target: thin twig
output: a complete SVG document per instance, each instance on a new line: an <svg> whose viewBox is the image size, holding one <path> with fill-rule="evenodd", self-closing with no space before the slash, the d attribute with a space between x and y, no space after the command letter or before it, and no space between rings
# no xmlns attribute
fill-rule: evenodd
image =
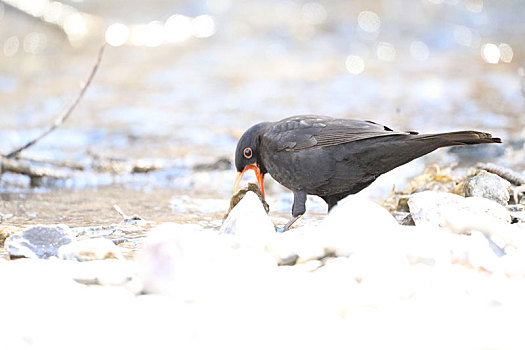
<svg viewBox="0 0 525 350"><path fill-rule="evenodd" d="M475 166L478 168L497 175L508 181L514 185L518 186L524 184L525 184L525 176L511 169L505 167L490 163L479 163Z"/></svg>
<svg viewBox="0 0 525 350"><path fill-rule="evenodd" d="M112 207L123 217L124 220L119 225L123 225L144 224L145 222L141 217L135 214L136 215L129 216L124 213L120 207L116 204Z"/></svg>
<svg viewBox="0 0 525 350"><path fill-rule="evenodd" d="M14 157L24 150L30 147L36 143L49 134L61 125L71 114L78 104L88 88L92 81L94 76L97 71L101 61L104 52L105 44L101 46L99 51L96 63L93 67L90 75L84 86L83 86L74 102L69 108L61 117L57 118L51 127L39 136L22 146L18 148L6 155L6 158L12 158Z"/></svg>
<svg viewBox="0 0 525 350"><path fill-rule="evenodd" d="M129 217L129 215L128 217L116 203L113 207L122 217L124 219L128 219Z"/></svg>

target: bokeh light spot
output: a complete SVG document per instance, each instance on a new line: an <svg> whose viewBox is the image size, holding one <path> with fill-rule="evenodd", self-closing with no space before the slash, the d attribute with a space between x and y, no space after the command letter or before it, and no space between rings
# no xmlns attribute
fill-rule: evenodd
<svg viewBox="0 0 525 350"><path fill-rule="evenodd" d="M364 71L365 65L364 60L360 57L356 55L350 55L346 58L345 65L346 69L352 74L356 75L361 73Z"/></svg>
<svg viewBox="0 0 525 350"><path fill-rule="evenodd" d="M396 51L394 46L390 43L386 42L379 42L377 46L376 52L377 56L380 60L387 61L391 61L395 60L396 55Z"/></svg>
<svg viewBox="0 0 525 350"><path fill-rule="evenodd" d="M32 0L31 5L31 6L27 8L28 13L35 17L39 17L43 15L49 6L49 0Z"/></svg>
<svg viewBox="0 0 525 350"><path fill-rule="evenodd" d="M25 36L23 43L23 47L25 52L31 54L38 54L43 51L47 44L47 39L46 35L42 33L32 32Z"/></svg>
<svg viewBox="0 0 525 350"><path fill-rule="evenodd" d="M64 21L64 30L68 36L69 39L73 41L80 40L88 33L88 30L85 18L81 13L75 12L67 16Z"/></svg>
<svg viewBox="0 0 525 350"><path fill-rule="evenodd" d="M17 36L11 36L4 42L3 51L4 55L10 57L10 56L14 56L18 51L19 50L20 42Z"/></svg>
<svg viewBox="0 0 525 350"><path fill-rule="evenodd" d="M191 36L192 26L192 21L189 17L179 14L175 14L168 18L165 24L166 38L167 42L175 43L183 41L187 39Z"/></svg>
<svg viewBox="0 0 525 350"><path fill-rule="evenodd" d="M121 23L112 23L107 29L105 33L105 39L108 44L112 46L120 46L126 43L129 37L130 32L128 27Z"/></svg>
<svg viewBox="0 0 525 350"><path fill-rule="evenodd" d="M131 28L130 40L133 45L137 46L141 46L145 45L147 41L146 26L147 25L136 25Z"/></svg>
<svg viewBox="0 0 525 350"><path fill-rule="evenodd" d="M380 18L378 14L372 11L363 11L359 13L358 18L358 24L359 26L363 31L371 33L379 31L379 30L381 26L381 22Z"/></svg>
<svg viewBox="0 0 525 350"><path fill-rule="evenodd" d="M502 62L509 63L512 61L514 54L513 50L511 46L505 43L501 43L498 47L498 48L500 52L500 59Z"/></svg>
<svg viewBox="0 0 525 350"><path fill-rule="evenodd" d="M480 37L478 33L471 29L465 26L457 25L454 29L454 38L458 44L468 47L475 48L479 47L480 43Z"/></svg>
<svg viewBox="0 0 525 350"><path fill-rule="evenodd" d="M481 51L482 56L484 60L488 63L492 64L496 64L499 62L500 58L500 52L499 47L492 43L487 43L482 46Z"/></svg>
<svg viewBox="0 0 525 350"><path fill-rule="evenodd" d="M303 20L308 23L314 25L318 25L322 23L326 20L327 16L327 12L325 8L322 4L315 2L308 2L303 5L301 11L301 15Z"/></svg>
<svg viewBox="0 0 525 350"><path fill-rule="evenodd" d="M46 9L43 15L44 20L52 23L59 24L60 20L60 18L62 18L64 11L64 7L61 3L54 1L49 4L49 5Z"/></svg>
<svg viewBox="0 0 525 350"><path fill-rule="evenodd" d="M205 38L213 36L215 33L215 22L212 16L208 15L201 15L193 19L192 24L192 33L194 37L201 38Z"/></svg>
<svg viewBox="0 0 525 350"><path fill-rule="evenodd" d="M161 45L164 41L164 25L159 21L152 21L146 25L144 34L145 38L144 44L149 47L156 47Z"/></svg>

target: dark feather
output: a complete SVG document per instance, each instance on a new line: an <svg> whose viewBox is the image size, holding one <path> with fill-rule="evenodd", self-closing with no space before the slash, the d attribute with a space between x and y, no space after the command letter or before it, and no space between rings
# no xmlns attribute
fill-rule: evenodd
<svg viewBox="0 0 525 350"><path fill-rule="evenodd" d="M278 122L266 131L263 138L275 145L277 151L296 151L316 147L332 146L370 138L391 135L407 135L410 133L396 132L386 126L374 122L348 119L334 119L329 117L319 116L295 116Z"/></svg>

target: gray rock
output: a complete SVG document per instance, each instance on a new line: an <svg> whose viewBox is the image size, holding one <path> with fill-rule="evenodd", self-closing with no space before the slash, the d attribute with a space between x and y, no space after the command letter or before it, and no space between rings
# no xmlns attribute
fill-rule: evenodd
<svg viewBox="0 0 525 350"><path fill-rule="evenodd" d="M264 247L267 243L271 236L275 235L275 227L267 214L263 205L258 196L254 192L248 191L242 199L230 212L228 216L223 223L220 230L220 234L231 234L235 235L241 245Z"/></svg>
<svg viewBox="0 0 525 350"><path fill-rule="evenodd" d="M502 205L506 205L510 198L510 183L506 180L495 174L490 173L484 170L481 170L475 175L471 177L466 181L464 190L467 197L481 197L496 201L497 202Z"/></svg>
<svg viewBox="0 0 525 350"><path fill-rule="evenodd" d="M123 260L124 258L118 246L117 246L110 240L102 238L94 238L80 241L76 241L66 245L61 246L58 250L58 257L65 260L88 261L110 259L116 259Z"/></svg>
<svg viewBox="0 0 525 350"><path fill-rule="evenodd" d="M19 233L12 235L5 240L4 247L8 252L11 259L20 258L24 257L29 258L46 259L52 256L57 256L58 250L61 246L68 244L77 239L69 227L60 223L59 225L40 225L31 227Z"/></svg>
<svg viewBox="0 0 525 350"><path fill-rule="evenodd" d="M502 206L494 201L485 198L477 197L472 197L466 198L450 193L428 191L413 194L408 202L411 214L416 226L423 226L427 225L443 227L444 223L451 218L464 217L470 220L475 220L475 218L487 217L499 220L505 223L510 223L511 219L510 213Z"/></svg>

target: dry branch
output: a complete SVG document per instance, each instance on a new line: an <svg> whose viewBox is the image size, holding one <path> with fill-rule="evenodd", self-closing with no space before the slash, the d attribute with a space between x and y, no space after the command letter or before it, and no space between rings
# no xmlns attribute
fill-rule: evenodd
<svg viewBox="0 0 525 350"><path fill-rule="evenodd" d="M96 63L93 67L88 79L85 84L80 91L79 94L73 103L69 108L63 115L56 119L54 123L43 133L34 139L30 141L24 145L14 150L5 156L7 158L12 158L14 157L24 150L30 147L52 132L66 121L78 104L88 88L92 81L94 76L97 71L101 61L104 51L105 45L102 45L99 51Z"/></svg>
<svg viewBox="0 0 525 350"><path fill-rule="evenodd" d="M5 172L20 174L26 175L30 177L31 185L32 187L41 186L43 178L60 179L66 179L69 173L64 169L54 167L45 165L37 165L30 161L18 159L11 159L3 157L0 163L0 175Z"/></svg>

